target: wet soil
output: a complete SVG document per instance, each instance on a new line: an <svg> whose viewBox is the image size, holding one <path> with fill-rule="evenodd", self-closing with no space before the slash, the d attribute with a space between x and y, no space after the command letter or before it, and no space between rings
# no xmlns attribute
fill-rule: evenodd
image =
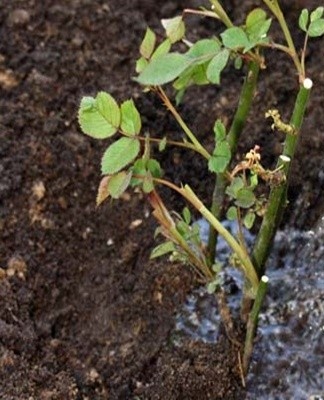
<svg viewBox="0 0 324 400"><path fill-rule="evenodd" d="M94 204L99 177L99 160L105 145L82 136L76 122L76 112L81 95L107 90L120 100L134 96L145 118L145 129L158 134L178 134L178 128L153 96L144 96L132 79L138 46L147 24L162 33L158 19L175 15L185 6L198 6L198 1L98 0L43 0L13 0L0 5L0 23L0 223L0 398L4 400L33 399L47 400L66 399L243 399L236 352L223 334L216 346L186 340L179 349L171 340L177 311L196 282L191 272L179 265L149 261L149 254L154 242L152 235L156 226L145 200L139 195L126 196L121 202L107 204L97 210ZM324 211L322 195L324 183L323 133L324 83L322 42L314 40L308 51L309 74L315 85L294 170L290 195L291 202L284 224L306 229L312 226ZM286 117L291 110L297 85L289 60L277 55L269 59L268 68L273 74L262 74L253 115L249 120L240 152L248 149L257 141L261 145L265 162L270 166L282 139L273 135L263 116L266 109L273 106L280 108ZM222 90L211 88L191 89L181 110L205 143L211 148L210 130L216 115L229 122L236 104L243 73L231 70L224 74ZM167 177L189 183L207 200L212 179L199 160L180 151L172 151L162 157ZM188 38L193 40L220 29L216 22L191 18L192 31ZM253 2L228 1L230 13L238 21ZM299 6L315 3L310 1L286 2L285 7L290 21L297 19ZM179 209L183 206L174 194L165 193L174 208ZM302 36L297 32L296 39L301 46Z"/></svg>

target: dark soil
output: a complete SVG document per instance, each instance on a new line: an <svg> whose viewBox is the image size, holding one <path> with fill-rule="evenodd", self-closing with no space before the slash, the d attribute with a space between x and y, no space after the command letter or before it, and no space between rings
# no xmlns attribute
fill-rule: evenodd
<svg viewBox="0 0 324 400"><path fill-rule="evenodd" d="M147 24L161 32L159 19L175 15L185 6L198 6L199 1L97 0L26 0L11 0L3 3L0 9L0 235L0 275L0 400L115 399L244 399L237 363L237 352L223 335L216 346L187 341L178 349L171 340L175 314L196 282L191 273L182 266L148 260L154 242L152 234L156 226L147 204L140 195L125 198L117 203L107 204L97 210L94 204L99 177L99 160L105 145L82 136L76 122L76 112L81 95L107 90L120 100L134 96L145 118L146 128L159 134L179 132L177 126L153 97L142 95L140 88L132 81L137 50ZM312 226L324 210L322 195L324 183L324 150L323 41L313 40L308 52L309 76L313 78L315 85L294 170L290 195L291 203L284 223L307 229ZM265 162L271 164L281 139L272 134L263 116L267 108L277 106L286 117L292 108L297 85L289 60L276 54L269 59L269 77L263 72L254 113L246 129L247 137L239 150L247 150L257 141L261 145ZM198 131L209 147L213 145L208 136L216 115L229 122L234 110L242 74L231 70L224 75L222 91L214 88L193 89L188 92L186 105L181 107L189 124ZM205 189L213 181L198 159L174 150L162 160L167 176L182 181L189 181L205 199L209 194ZM191 18L192 38L203 37L220 26L213 22ZM232 17L240 21L244 9L250 7L252 2L228 1ZM287 2L285 8L291 21L297 19L299 7L316 2L309 1ZM174 195L168 194L170 204L178 209L182 206ZM301 46L302 37L298 32L295 36Z"/></svg>

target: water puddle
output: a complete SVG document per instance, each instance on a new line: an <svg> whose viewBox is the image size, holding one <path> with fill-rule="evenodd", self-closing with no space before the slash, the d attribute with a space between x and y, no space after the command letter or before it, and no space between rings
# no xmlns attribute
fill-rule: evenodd
<svg viewBox="0 0 324 400"><path fill-rule="evenodd" d="M324 216L314 231L304 232L290 230L278 232L267 272L270 279L270 283L265 306L265 312L260 315L260 324L248 381L248 400L324 400ZM214 297L207 294L205 289L201 288L192 293L188 298L176 321L176 335L186 335L194 339L212 343L217 340L220 319ZM230 268L226 268L225 278L231 308L238 311L242 278L239 272ZM228 250L225 242L220 242L218 252L220 259L226 261ZM208 232L207 224L199 220L203 240ZM247 242L251 242L253 238L247 234Z"/></svg>

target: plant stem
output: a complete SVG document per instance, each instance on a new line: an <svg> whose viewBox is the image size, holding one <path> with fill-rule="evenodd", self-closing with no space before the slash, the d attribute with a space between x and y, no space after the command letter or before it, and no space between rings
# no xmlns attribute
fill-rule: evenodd
<svg viewBox="0 0 324 400"><path fill-rule="evenodd" d="M197 138L184 121L172 104L170 100L163 89L159 86L158 88L158 92L161 98L165 105L172 114L180 126L186 134L193 144L198 152L208 160L211 156L210 155L207 151L201 144Z"/></svg>
<svg viewBox="0 0 324 400"><path fill-rule="evenodd" d="M245 375L247 374L250 360L252 354L253 348L253 343L257 326L258 324L258 319L260 311L267 289L268 284L268 280L269 280L267 276L262 276L258 289L257 293L247 324L246 336L245 341L243 356L243 370Z"/></svg>
<svg viewBox="0 0 324 400"><path fill-rule="evenodd" d="M254 96L260 68L256 62L250 62L248 66L248 71L241 92L238 106L227 137L233 159L233 157L237 149L238 140L246 121ZM226 174L222 173L217 175L213 195L211 209L212 214L218 219L220 219L222 215L225 192L227 184ZM214 263L215 257L217 238L217 232L211 225L210 227L208 242L208 246L209 262L211 266Z"/></svg>
<svg viewBox="0 0 324 400"><path fill-rule="evenodd" d="M293 41L291 34L286 22L285 18L279 5L278 1L264 0L264 2L276 17L280 25L291 53L291 56L293 60L297 70L299 74L300 82L302 82L305 78L305 71L301 63Z"/></svg>
<svg viewBox="0 0 324 400"><path fill-rule="evenodd" d="M186 148L197 152L197 151L196 147L192 144L188 142L181 142L170 140L166 140L166 144L168 145L172 145L178 147ZM147 137L140 136L136 136L136 138L142 141L148 140L149 142L156 143L158 144L162 142L163 139Z"/></svg>
<svg viewBox="0 0 324 400"><path fill-rule="evenodd" d="M211 212L206 207L188 185L181 188L169 181L157 178L152 179L157 183L162 184L174 190L182 196L197 209L208 222L213 225L218 232L228 244L239 259L243 270L251 285L251 290L250 294L251 298L255 298L256 293L259 285L259 279L252 263L245 251L231 234Z"/></svg>
<svg viewBox="0 0 324 400"><path fill-rule="evenodd" d="M182 194L202 215L218 232L224 239L228 244L239 259L241 263L245 275L250 282L252 290L251 297L253 298L259 285L259 280L257 276L253 265L249 257L246 252L226 228L224 228L220 221L212 214L200 200L188 185L184 185L186 186L181 190Z"/></svg>
<svg viewBox="0 0 324 400"><path fill-rule="evenodd" d="M213 7L213 11L215 12L225 25L228 28L233 27L233 23L232 22L225 11L221 5L218 0L210 0L211 3Z"/></svg>
<svg viewBox="0 0 324 400"><path fill-rule="evenodd" d="M282 155L277 162L277 166L284 173L286 178L285 182L277 186L272 187L269 197L268 206L255 242L252 255L252 259L259 277L263 275L265 268L265 264L267 259L273 242L274 236L281 220L282 214L287 202L287 190L289 179L290 165L295 153L300 130L303 120L305 111L308 103L312 82L310 79L305 79L299 90L290 123L296 130L295 135L287 134Z"/></svg>

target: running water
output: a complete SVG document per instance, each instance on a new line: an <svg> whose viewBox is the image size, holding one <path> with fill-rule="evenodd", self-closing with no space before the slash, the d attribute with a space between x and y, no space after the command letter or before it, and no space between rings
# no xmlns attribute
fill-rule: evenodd
<svg viewBox="0 0 324 400"><path fill-rule="evenodd" d="M303 232L291 230L282 231L277 234L274 247L267 271L270 281L264 312L260 316L260 320L257 339L254 350L250 373L248 377L248 390L247 399L252 400L324 400L324 217L313 231ZM178 334L207 342L216 342L220 320L214 296L207 294L205 289L201 288L189 296L181 312L177 317L176 330ZM238 271L226 267L225 280L229 294L229 301L234 312L239 309L241 277ZM224 262L229 254L225 243L221 241L218 248L218 257ZM206 222L199 221L203 240L205 240L208 229ZM247 238L248 245L253 239L248 233Z"/></svg>

